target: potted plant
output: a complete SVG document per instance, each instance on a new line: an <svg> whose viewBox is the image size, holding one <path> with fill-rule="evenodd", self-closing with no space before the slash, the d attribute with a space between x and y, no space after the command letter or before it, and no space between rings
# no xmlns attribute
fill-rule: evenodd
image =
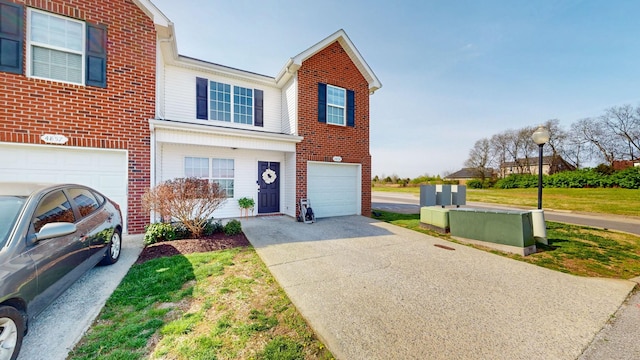
<svg viewBox="0 0 640 360"><path fill-rule="evenodd" d="M247 218L248 216L249 209L251 212L253 216L253 212L255 204L253 198L243 197L239 199L238 198L238 202L240 209L241 207L241 216L243 216L243 211L245 215Z"/></svg>

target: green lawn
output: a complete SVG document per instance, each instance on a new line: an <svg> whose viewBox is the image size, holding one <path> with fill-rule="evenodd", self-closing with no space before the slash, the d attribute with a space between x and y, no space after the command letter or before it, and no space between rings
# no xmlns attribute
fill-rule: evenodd
<svg viewBox="0 0 640 360"><path fill-rule="evenodd" d="M95 322L69 355L69 360L108 359L116 360L155 359L207 360L222 359L333 359L331 354L317 338L252 248L247 247L206 253L199 253L160 258L133 266L109 299Z"/></svg>
<svg viewBox="0 0 640 360"><path fill-rule="evenodd" d="M543 193L543 208L551 210L563 210L620 215L636 217L640 217L640 190L608 188L577 189L561 188L544 188ZM467 189L467 202L481 202L535 208L537 204L537 188L527 189ZM373 191L411 193L420 194L420 187L385 187L377 186L372 188Z"/></svg>

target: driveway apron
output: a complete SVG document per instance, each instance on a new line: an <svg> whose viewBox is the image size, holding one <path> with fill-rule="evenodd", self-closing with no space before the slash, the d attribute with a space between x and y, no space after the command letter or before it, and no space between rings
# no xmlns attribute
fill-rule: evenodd
<svg viewBox="0 0 640 360"><path fill-rule="evenodd" d="M274 276L329 350L339 359L577 359L628 296L636 283L624 280L577 277L481 251L361 216L352 216L321 219L312 224L299 223L287 216L244 218L242 222L244 232Z"/></svg>

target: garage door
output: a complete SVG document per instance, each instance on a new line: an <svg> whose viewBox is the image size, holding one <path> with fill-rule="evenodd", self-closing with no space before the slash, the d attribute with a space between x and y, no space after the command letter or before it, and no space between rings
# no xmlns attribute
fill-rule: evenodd
<svg viewBox="0 0 640 360"><path fill-rule="evenodd" d="M308 162L307 173L307 191L309 200L316 217L324 217L361 214L361 168L359 164L342 164L318 162Z"/></svg>
<svg viewBox="0 0 640 360"><path fill-rule="evenodd" d="M91 187L101 192L119 204L126 224L127 204L127 153L123 150L107 150L38 145L8 144L3 142L0 146L0 181L29 181L53 183L76 183Z"/></svg>

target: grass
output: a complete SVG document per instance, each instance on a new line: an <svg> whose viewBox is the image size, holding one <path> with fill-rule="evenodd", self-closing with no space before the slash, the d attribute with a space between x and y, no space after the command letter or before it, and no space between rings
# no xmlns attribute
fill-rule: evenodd
<svg viewBox="0 0 640 360"><path fill-rule="evenodd" d="M94 324L70 354L68 359L193 359L333 359L332 355L317 338L261 261L253 248L237 248L228 250L160 258L133 266L108 301Z"/></svg>
<svg viewBox="0 0 640 360"><path fill-rule="evenodd" d="M518 255L503 253L483 246L468 245L487 251L554 270L581 276L589 276L628 279L640 276L640 236L619 232L547 221L547 237L550 245L537 244L538 252L525 257ZM376 210L380 215L377 219L396 225L420 232L454 241L450 236L424 229L420 225L419 214L401 214Z"/></svg>
<svg viewBox="0 0 640 360"><path fill-rule="evenodd" d="M631 189L602 188L584 189L554 188L544 188L543 193L543 208L551 210L569 210L574 211L640 217L640 191ZM533 208L537 207L537 187L527 189L467 189L466 200L472 202L481 202ZM420 187L392 187L374 186L372 191L412 193L419 195Z"/></svg>

